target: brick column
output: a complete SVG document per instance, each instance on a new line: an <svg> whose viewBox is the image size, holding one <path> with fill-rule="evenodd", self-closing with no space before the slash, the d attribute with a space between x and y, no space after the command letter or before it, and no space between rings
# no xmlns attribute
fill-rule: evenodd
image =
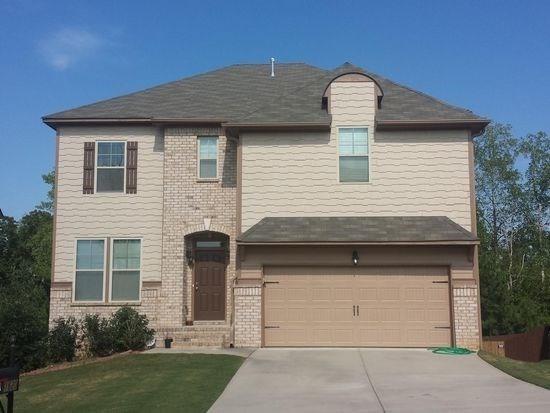
<svg viewBox="0 0 550 413"><path fill-rule="evenodd" d="M257 285L238 285L234 287L235 318L234 325L234 341L235 347L261 347L261 323L262 287Z"/></svg>
<svg viewBox="0 0 550 413"><path fill-rule="evenodd" d="M459 284L453 285L453 298L454 320L454 325L456 345L460 347L465 347L474 350L478 350L479 346L480 332L478 322L478 289L476 284L474 282L466 284Z"/></svg>

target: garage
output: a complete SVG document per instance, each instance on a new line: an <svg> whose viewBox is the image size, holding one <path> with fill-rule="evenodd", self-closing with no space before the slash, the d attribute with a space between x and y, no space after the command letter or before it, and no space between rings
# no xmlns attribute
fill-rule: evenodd
<svg viewBox="0 0 550 413"><path fill-rule="evenodd" d="M449 282L449 268L445 266L405 266L356 267L348 266L331 267L323 266L265 266L264 271L264 345L268 347L288 346L301 347L316 346L414 347L446 346L451 344L451 324Z"/></svg>

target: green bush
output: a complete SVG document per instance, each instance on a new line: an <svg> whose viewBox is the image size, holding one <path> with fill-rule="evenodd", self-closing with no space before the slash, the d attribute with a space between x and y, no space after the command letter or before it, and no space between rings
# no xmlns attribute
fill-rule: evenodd
<svg viewBox="0 0 550 413"><path fill-rule="evenodd" d="M112 354L114 350L114 340L113 329L109 320L99 316L98 314L89 314L84 317L82 324L83 338L86 344L86 349L89 355L102 357Z"/></svg>
<svg viewBox="0 0 550 413"><path fill-rule="evenodd" d="M54 321L55 325L50 332L48 338L48 342L49 360L54 363L66 361L73 361L76 355L77 345L78 325L74 317L69 317L68 319L60 318Z"/></svg>
<svg viewBox="0 0 550 413"><path fill-rule="evenodd" d="M15 341L14 352L15 363L25 371L43 367L47 362L48 311L48 297L47 288L41 284L41 281L16 272L9 277L6 281L0 284L0 367L8 367L10 354L10 338L14 337Z"/></svg>
<svg viewBox="0 0 550 413"><path fill-rule="evenodd" d="M146 316L140 314L134 309L128 306L123 306L111 317L110 322L114 336L114 348L115 352L120 352L130 350L143 350L146 346L146 342L153 338L154 334L154 330L148 327L149 322Z"/></svg>

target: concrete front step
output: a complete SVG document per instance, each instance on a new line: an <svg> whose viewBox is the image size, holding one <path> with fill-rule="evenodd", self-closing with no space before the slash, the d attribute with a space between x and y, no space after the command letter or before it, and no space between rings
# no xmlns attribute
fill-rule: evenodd
<svg viewBox="0 0 550 413"><path fill-rule="evenodd" d="M176 348L181 349L193 347L214 347L218 348L229 347L230 343L230 327L225 324L221 325L200 325L186 326L177 331L173 331L166 334L173 339L172 348ZM164 340L161 340L160 346L164 347Z"/></svg>

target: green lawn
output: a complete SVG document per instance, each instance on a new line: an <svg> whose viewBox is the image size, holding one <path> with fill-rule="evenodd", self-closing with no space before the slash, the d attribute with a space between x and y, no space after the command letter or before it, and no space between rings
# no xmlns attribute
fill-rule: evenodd
<svg viewBox="0 0 550 413"><path fill-rule="evenodd" d="M15 395L15 412L147 412L152 411L205 412L219 396L245 359L240 357L223 355L189 354L136 354L110 360L22 378L20 389Z"/></svg>
<svg viewBox="0 0 550 413"><path fill-rule="evenodd" d="M503 357L499 357L480 350L479 355L482 359L508 374L519 379L539 386L550 390L550 360L546 360L536 363L517 361Z"/></svg>

